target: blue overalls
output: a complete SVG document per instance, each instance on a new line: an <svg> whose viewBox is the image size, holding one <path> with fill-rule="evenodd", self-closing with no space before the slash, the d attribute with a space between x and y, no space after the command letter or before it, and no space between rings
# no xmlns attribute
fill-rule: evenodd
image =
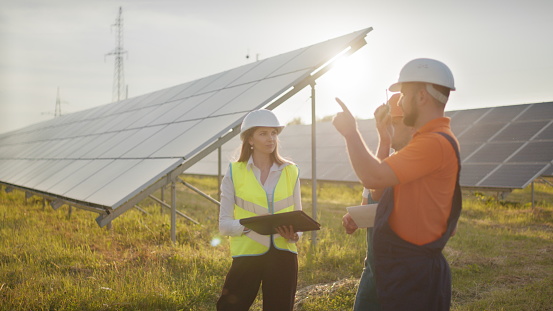
<svg viewBox="0 0 553 311"><path fill-rule="evenodd" d="M457 156L459 168L454 193L451 212L448 219L446 232L437 240L424 245L419 246L406 241L397 236L388 223L388 219L394 207L394 192L392 186L386 189L378 205L374 229L373 242L376 280L378 297L382 310L400 311L405 310L414 311L449 310L451 301L451 274L449 266L442 251L455 228L461 212L462 204L461 190L459 185L460 159L458 146L454 139L445 133L438 132L450 142L455 150Z"/></svg>

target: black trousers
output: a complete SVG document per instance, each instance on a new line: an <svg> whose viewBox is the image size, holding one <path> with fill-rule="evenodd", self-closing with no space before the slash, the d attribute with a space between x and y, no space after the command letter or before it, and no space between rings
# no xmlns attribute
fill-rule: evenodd
<svg viewBox="0 0 553 311"><path fill-rule="evenodd" d="M221 295L217 303L217 310L222 311L247 311L255 300L261 284L263 299L263 311L278 311L293 310L297 283L298 266L297 255L288 251L279 250L271 246L270 250L265 254L258 256L247 256L234 258L230 270L227 274Z"/></svg>

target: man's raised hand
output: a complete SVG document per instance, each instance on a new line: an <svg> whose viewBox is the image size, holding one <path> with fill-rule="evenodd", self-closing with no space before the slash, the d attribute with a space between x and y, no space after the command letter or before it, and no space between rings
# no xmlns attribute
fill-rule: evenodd
<svg viewBox="0 0 553 311"><path fill-rule="evenodd" d="M333 124L338 131L345 137L351 135L357 131L357 124L355 119L345 104L339 98L335 98L338 104L339 104L343 111L336 114L336 115L333 119Z"/></svg>

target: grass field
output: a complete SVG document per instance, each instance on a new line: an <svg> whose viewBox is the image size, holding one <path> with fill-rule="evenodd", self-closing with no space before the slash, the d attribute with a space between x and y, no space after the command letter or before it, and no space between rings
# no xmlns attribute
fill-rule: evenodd
<svg viewBox="0 0 553 311"><path fill-rule="evenodd" d="M0 310L213 310L231 260L227 238L219 236L217 227L218 207L183 187L178 188L178 209L202 224L197 226L182 217L177 220L177 245L171 244L169 213L153 202L145 201L140 205L149 215L133 209L114 220L112 229L99 228L95 221L96 214L74 208L70 215L66 206L54 211L37 198L25 199L24 193L0 191ZM451 266L453 275L453 293L452 310L553 310L553 188L545 183L535 185L536 208L530 207L530 189L516 190L503 200L496 200L491 193L464 192L464 207L456 236L451 239L444 252ZM366 250L365 232L360 230L351 236L345 234L340 224L345 206L359 204L361 190L359 186L320 183L318 191L318 218L321 224L316 247L312 246L309 232L299 243L300 268L296 310L351 310ZM187 176L185 180L216 197L217 181L213 178ZM311 187L305 183L302 188L304 211L311 213ZM261 310L259 299L251 310Z"/></svg>

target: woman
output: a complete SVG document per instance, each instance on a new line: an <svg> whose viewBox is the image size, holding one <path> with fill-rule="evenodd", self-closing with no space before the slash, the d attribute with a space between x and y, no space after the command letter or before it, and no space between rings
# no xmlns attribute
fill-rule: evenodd
<svg viewBox="0 0 553 311"><path fill-rule="evenodd" d="M297 249L295 243L300 239L300 234L294 232L292 226L284 226L277 228L278 234L262 235L250 230L239 223L239 219L266 214L272 214L302 209L300 191L298 166L283 159L278 152L278 135L284 127L270 110L261 109L248 113L241 126L242 147L238 161L230 163L228 172L223 179L219 223L219 227L221 234L230 236L231 253L233 260L230 270L227 274L221 295L217 303L217 310L248 310L255 299L261 285L263 296L263 310L293 310L297 281Z"/></svg>

